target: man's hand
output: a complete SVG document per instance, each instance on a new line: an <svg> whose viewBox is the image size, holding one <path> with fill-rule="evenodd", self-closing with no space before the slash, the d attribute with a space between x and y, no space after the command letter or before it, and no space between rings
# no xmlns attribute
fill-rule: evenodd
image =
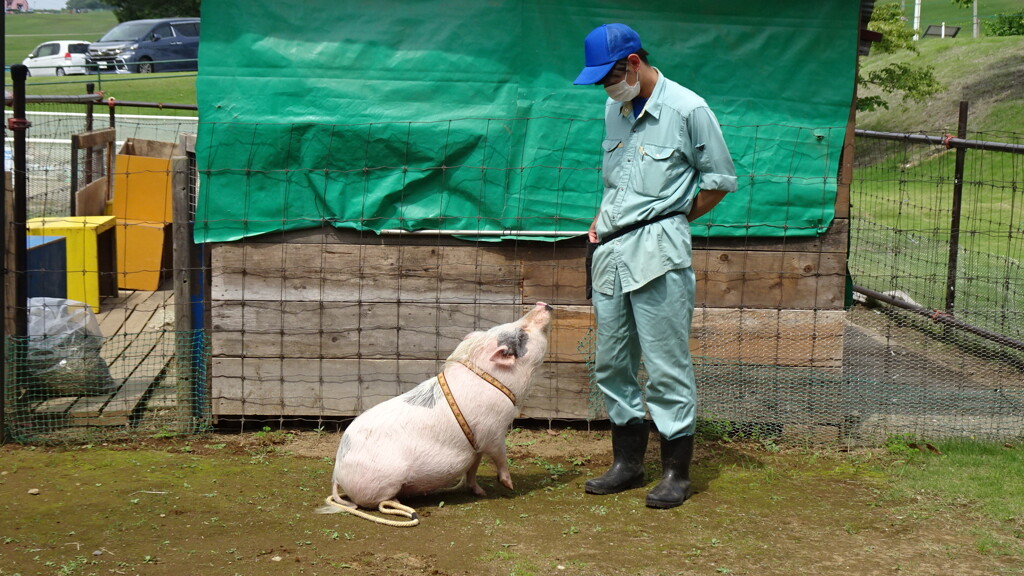
<svg viewBox="0 0 1024 576"><path fill-rule="evenodd" d="M599 241L596 231L597 215L593 220L588 231L588 238L590 243L598 243Z"/></svg>

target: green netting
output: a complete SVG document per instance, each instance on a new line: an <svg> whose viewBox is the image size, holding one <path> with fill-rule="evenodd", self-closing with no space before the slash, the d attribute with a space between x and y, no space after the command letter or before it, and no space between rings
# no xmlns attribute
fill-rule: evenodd
<svg viewBox="0 0 1024 576"><path fill-rule="evenodd" d="M8 337L6 341L5 422L10 439L18 442L59 443L135 437L140 433L157 434L193 433L210 425L210 410L205 384L210 355L204 332L149 331L141 333L121 333L107 338Z"/></svg>
<svg viewBox="0 0 1024 576"><path fill-rule="evenodd" d="M839 160L853 93L859 5L854 2L731 0L647 3L642 6L539 2L484 3L471 0L365 3L317 0L283 3L206 0L197 92L201 119L196 156L203 180L197 212L196 241L227 241L270 232L319 226L324 220L340 227L379 231L385 229L433 229L505 232L505 237L522 237L524 231L584 232L592 219L601 195L600 150L604 93L600 88L571 85L582 64L582 41L594 26L611 21L624 21L639 31L655 67L705 97L721 121L740 175L740 188L694 230L696 236L812 236L824 231L832 220Z"/></svg>

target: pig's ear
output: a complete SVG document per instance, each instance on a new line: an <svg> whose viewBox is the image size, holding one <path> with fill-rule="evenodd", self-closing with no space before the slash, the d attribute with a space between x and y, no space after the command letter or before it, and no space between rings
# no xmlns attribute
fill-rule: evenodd
<svg viewBox="0 0 1024 576"><path fill-rule="evenodd" d="M515 362L516 358L508 346L500 346L491 354L490 361L491 363L505 369L511 369Z"/></svg>

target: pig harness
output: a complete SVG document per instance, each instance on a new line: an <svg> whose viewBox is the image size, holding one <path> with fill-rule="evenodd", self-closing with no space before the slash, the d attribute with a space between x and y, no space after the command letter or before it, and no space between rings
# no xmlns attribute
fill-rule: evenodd
<svg viewBox="0 0 1024 576"><path fill-rule="evenodd" d="M379 504L378 511L385 514L404 516L411 520L405 521L389 520L371 515L353 506L349 506L335 501L332 496L328 496L325 501L328 506L340 508L344 511L365 519L381 524L397 527L410 527L418 525L419 521L418 515L414 509L393 500L384 501ZM437 376L438 382L453 414L474 451L480 451L475 437L453 395L442 370ZM494 377L477 366L467 361L458 361L482 379L503 393L514 405L516 400L514 393Z"/></svg>
<svg viewBox="0 0 1024 576"><path fill-rule="evenodd" d="M474 451L479 452L479 448L474 435L471 429L458 406L452 394L442 370L437 377L439 384L453 414ZM460 361L461 364L465 366L476 374L481 378L502 392L514 405L516 400L514 393L495 378L475 365L465 361Z"/></svg>

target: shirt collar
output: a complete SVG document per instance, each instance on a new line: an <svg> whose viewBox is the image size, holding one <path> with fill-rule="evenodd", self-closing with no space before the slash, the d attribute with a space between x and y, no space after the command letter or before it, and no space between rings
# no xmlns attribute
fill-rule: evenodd
<svg viewBox="0 0 1024 576"><path fill-rule="evenodd" d="M659 118L662 106L662 101L665 85L665 77L655 66L654 70L658 72L658 78L655 86L640 116L646 114L650 114L655 119ZM627 118L632 117L632 102L624 102L620 108L620 113Z"/></svg>

